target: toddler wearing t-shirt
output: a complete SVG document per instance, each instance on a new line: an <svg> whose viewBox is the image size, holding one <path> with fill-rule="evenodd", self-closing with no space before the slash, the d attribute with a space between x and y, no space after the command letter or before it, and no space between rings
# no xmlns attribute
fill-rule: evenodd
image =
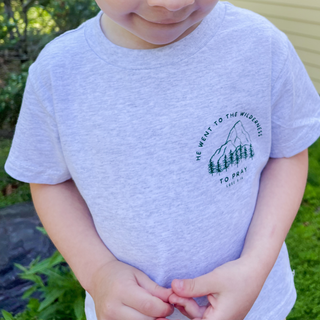
<svg viewBox="0 0 320 320"><path fill-rule="evenodd" d="M288 38L263 17L225 2L214 0L96 0L102 11L76 29L65 33L48 44L30 68L22 106L9 156L4 169L17 180L30 183L33 200L40 218L49 235L87 292L85 307L87 320L113 320L194 319L219 320L282 320L288 315L296 300L296 292L286 246L284 241L300 205L306 182L308 162L307 149L320 136L320 98Z"/></svg>

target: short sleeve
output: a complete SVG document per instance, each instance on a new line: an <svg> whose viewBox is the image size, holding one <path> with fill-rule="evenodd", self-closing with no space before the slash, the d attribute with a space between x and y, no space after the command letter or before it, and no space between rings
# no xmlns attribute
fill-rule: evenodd
<svg viewBox="0 0 320 320"><path fill-rule="evenodd" d="M32 77L30 68L22 103L9 155L5 164L5 171L11 176L17 180L29 183L56 184L67 180L71 178L63 154L58 131L54 116L48 109L50 90L45 86L38 83L38 89L37 90Z"/></svg>
<svg viewBox="0 0 320 320"><path fill-rule="evenodd" d="M315 142L320 135L320 98L305 68L290 41L286 37L287 45L287 57L284 65L272 88L272 134L272 140L270 157L274 158L289 157L293 156L303 151Z"/></svg>

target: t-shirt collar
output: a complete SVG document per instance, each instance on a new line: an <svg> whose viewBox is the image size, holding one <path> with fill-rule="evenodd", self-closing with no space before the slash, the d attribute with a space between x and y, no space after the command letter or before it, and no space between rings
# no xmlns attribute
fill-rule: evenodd
<svg viewBox="0 0 320 320"><path fill-rule="evenodd" d="M103 60L107 63L117 67L128 69L149 69L163 67L168 65L175 64L193 55L206 46L209 41L213 38L220 27L223 21L225 14L225 6L219 1L214 9L206 16L195 30L181 40L160 48L143 50L139 49L129 49L113 44L104 34L100 25L100 20L103 12L101 11L92 19L86 23L84 31L87 42L91 49Z"/></svg>

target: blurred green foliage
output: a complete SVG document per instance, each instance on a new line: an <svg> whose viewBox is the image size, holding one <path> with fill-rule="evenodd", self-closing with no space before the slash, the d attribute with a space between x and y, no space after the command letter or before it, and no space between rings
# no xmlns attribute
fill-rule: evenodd
<svg viewBox="0 0 320 320"><path fill-rule="evenodd" d="M31 201L31 195L29 185L20 181L15 180L4 171L4 165L6 160L8 156L11 145L11 140L7 139L0 139L0 208L15 204L15 203L19 203L27 201Z"/></svg>
<svg viewBox="0 0 320 320"><path fill-rule="evenodd" d="M94 0L5 0L0 5L0 49L3 57L9 59L17 59L23 62L34 60L40 51L46 43L64 32L75 28L85 21L94 16L98 13L99 9Z"/></svg>
<svg viewBox="0 0 320 320"><path fill-rule="evenodd" d="M0 115L0 128L13 128L16 122L22 101L22 97L26 81L27 71L31 64L45 45L54 38L68 30L74 29L82 23L97 14L100 9L96 4L94 0L4 0L0 4Z"/></svg>
<svg viewBox="0 0 320 320"><path fill-rule="evenodd" d="M21 270L20 276L22 279L29 280L31 284L30 288L24 293L23 298L28 300L28 304L25 311L15 316L4 310L0 311L5 320L67 320L85 320L84 305L85 292L77 280L74 274L68 266L60 253L57 250L50 258L40 261L40 256L36 259L27 267L17 264L15 266ZM32 297L35 292L40 293L40 299ZM45 233L44 228L38 228L41 232Z"/></svg>
<svg viewBox="0 0 320 320"><path fill-rule="evenodd" d="M6 75L6 85L1 89L0 94L0 128L6 123L10 128L14 127L17 121L19 113L26 81L29 67L30 63L26 62L21 65L20 73L11 72Z"/></svg>
<svg viewBox="0 0 320 320"><path fill-rule="evenodd" d="M290 258L291 267L295 272L295 284L298 296L296 303L287 320L320 320L320 292L319 288L320 278L320 138L318 141L309 148L309 166L308 181L303 199L302 204L289 232L287 236L286 241Z"/></svg>

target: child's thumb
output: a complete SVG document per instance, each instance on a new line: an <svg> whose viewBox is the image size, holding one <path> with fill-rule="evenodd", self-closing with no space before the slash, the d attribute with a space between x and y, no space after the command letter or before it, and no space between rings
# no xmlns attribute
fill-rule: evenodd
<svg viewBox="0 0 320 320"><path fill-rule="evenodd" d="M171 285L173 290L178 296L187 298L204 296L214 292L214 288L212 288L212 278L211 274L207 274L193 279L175 279L173 280Z"/></svg>

